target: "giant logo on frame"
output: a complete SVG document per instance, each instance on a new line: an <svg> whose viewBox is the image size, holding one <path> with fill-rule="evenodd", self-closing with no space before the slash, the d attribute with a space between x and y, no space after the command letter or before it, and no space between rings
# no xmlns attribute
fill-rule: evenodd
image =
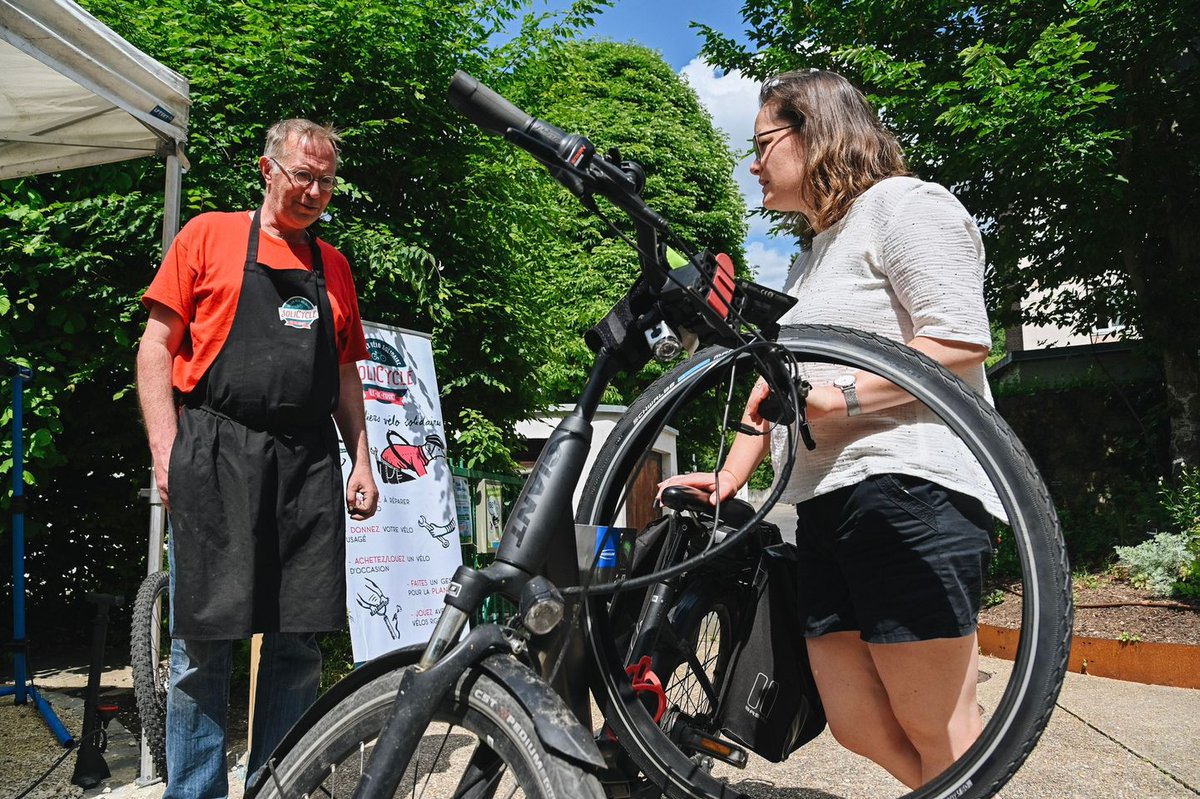
<svg viewBox="0 0 1200 799"><path fill-rule="evenodd" d="M402 354L394 347L382 339L366 338L369 362L359 364L358 369L364 392L364 399L391 405L404 405L404 399L415 380L415 374L406 364Z"/></svg>

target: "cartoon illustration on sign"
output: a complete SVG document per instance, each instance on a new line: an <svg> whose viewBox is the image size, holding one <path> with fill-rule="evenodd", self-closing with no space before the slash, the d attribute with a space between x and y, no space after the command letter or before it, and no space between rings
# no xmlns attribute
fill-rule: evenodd
<svg viewBox="0 0 1200 799"><path fill-rule="evenodd" d="M370 590L364 594L360 592L356 598L359 605L370 612L371 617L378 616L382 617L391 638L395 640L399 638L399 632L398 615L402 607L397 603L390 618L388 616L388 609L391 599L385 595L377 584L369 578L364 578Z"/></svg>
<svg viewBox="0 0 1200 799"><path fill-rule="evenodd" d="M452 520L442 525L436 525L428 521L424 515L419 518L418 525L427 531L431 536L439 541L443 547L449 547L450 543L449 536L456 531L456 523Z"/></svg>
<svg viewBox="0 0 1200 799"><path fill-rule="evenodd" d="M430 463L437 458L445 459L446 451L445 444L437 434L428 434L421 444L410 444L400 432L390 428L387 432L388 446L377 456L377 466L380 477L387 484L399 484L425 477Z"/></svg>

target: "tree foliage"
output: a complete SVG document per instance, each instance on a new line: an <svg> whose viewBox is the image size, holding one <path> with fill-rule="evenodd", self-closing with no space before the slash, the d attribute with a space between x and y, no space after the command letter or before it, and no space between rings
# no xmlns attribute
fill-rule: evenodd
<svg viewBox="0 0 1200 799"><path fill-rule="evenodd" d="M444 101L452 72L463 68L549 119L621 147L648 164L652 202L678 219L687 238L735 252L742 235L723 148L694 99L660 60L635 48L570 44L603 0L580 0L565 14L529 18L514 40L496 45L524 8L525 0L448 0L435 4L390 0L262 0L258 2L83 0L88 10L140 49L189 78L192 106L187 154L193 167L183 180L184 220L204 211L254 207L262 197L256 166L266 127L277 118L301 116L338 125L344 138L340 188L318 233L349 256L365 318L432 333L446 423L455 439L454 454L475 466L500 470L511 463L512 425L569 393L577 376L558 363L581 356L576 338L607 306L631 276L632 253L579 218L576 207L521 151L474 128ZM36 374L26 393L27 458L31 483L28 534L31 607L62 608L84 590L126 588L144 569L146 506L136 492L148 482L149 463L132 388L134 354L146 313L138 301L160 262L162 171L155 161L130 162L0 183L0 356L30 362ZM10 473L11 408L0 403L0 476ZM648 130L655 131L652 145L634 152Z"/></svg>
<svg viewBox="0 0 1200 799"><path fill-rule="evenodd" d="M551 49L513 75L505 89L531 113L569 131L587 135L601 153L615 147L623 159L635 161L646 170L645 197L649 205L670 221L675 232L695 247L729 253L742 268L742 242L745 236L744 207L732 175L736 162L692 90L686 86L658 54L638 45L586 40ZM591 355L581 338L625 293L638 274L637 254L606 222L590 213L526 159L531 171L537 170L545 203L541 212L549 232L538 253L535 281L529 285L530 298L541 308L552 353L540 374L549 402L572 401L581 387ZM662 369L651 366L641 378L631 375L616 383L605 399L625 405ZM605 208L607 219L629 237L633 229L620 210Z"/></svg>
<svg viewBox="0 0 1200 799"><path fill-rule="evenodd" d="M762 78L783 70L816 67L839 70L865 89L904 142L915 172L951 187L982 223L993 273L990 282L992 308L1003 315L1036 289L1048 292L1047 300L1029 310L1031 321L1051 321L1087 332L1101 320L1121 318L1162 355L1170 395L1173 459L1194 464L1200 459L1200 289L1194 276L1200 272L1200 111L1200 39L1196 39L1197 0L1078 0L1056 4L1031 0L895 3L878 0L745 0L742 11L751 44L743 46L717 31L705 29L705 56L714 64Z"/></svg>

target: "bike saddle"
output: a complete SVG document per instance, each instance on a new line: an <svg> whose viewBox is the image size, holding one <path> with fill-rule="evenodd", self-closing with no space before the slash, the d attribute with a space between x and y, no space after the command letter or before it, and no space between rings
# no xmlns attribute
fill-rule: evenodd
<svg viewBox="0 0 1200 799"><path fill-rule="evenodd" d="M710 518L713 517L715 508L708 502L706 494L698 489L687 486L668 486L662 493L661 504L675 511L692 511ZM730 498L720 504L721 521L725 524L736 527L740 527L749 521L756 512L753 506L740 499Z"/></svg>

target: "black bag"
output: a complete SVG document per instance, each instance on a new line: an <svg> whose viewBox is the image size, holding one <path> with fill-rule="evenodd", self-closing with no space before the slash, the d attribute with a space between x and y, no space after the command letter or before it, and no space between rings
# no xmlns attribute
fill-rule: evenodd
<svg viewBox="0 0 1200 799"><path fill-rule="evenodd" d="M722 730L734 740L772 762L781 762L792 752L824 730L826 719L809 664L807 652L801 632L796 586L796 549L793 544L783 543L764 548L754 583L757 599L753 620L739 626L745 635L735 642L731 663L722 687L718 718Z"/></svg>

